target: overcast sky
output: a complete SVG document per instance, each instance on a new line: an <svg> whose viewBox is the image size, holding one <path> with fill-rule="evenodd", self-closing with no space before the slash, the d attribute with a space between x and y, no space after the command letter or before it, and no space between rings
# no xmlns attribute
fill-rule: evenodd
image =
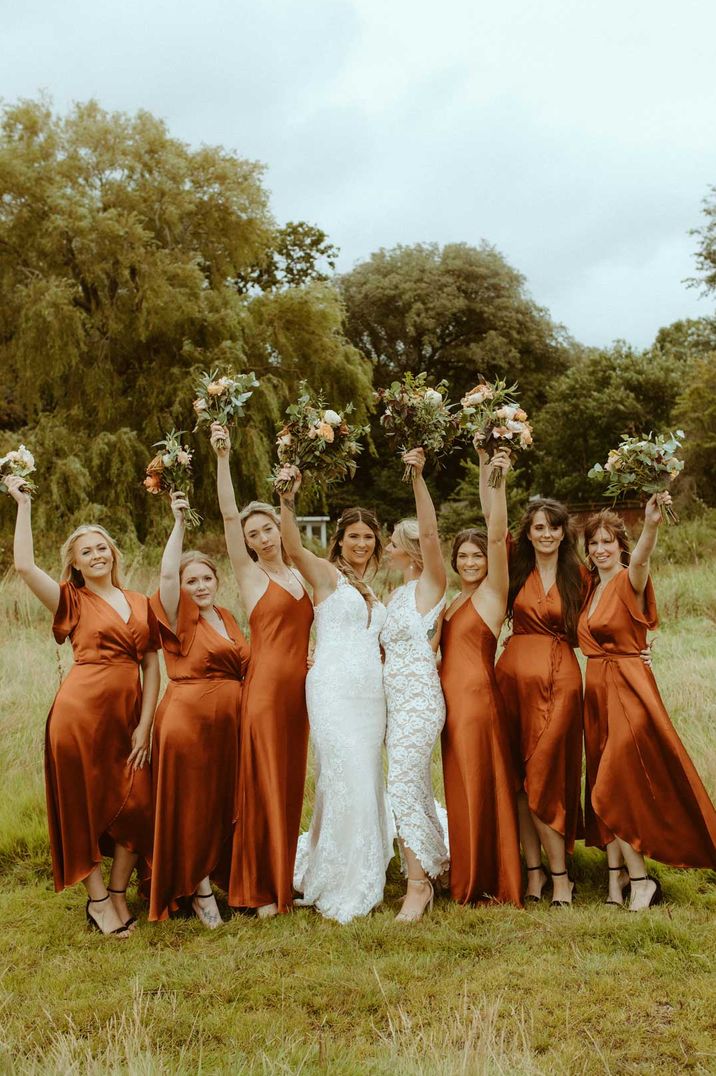
<svg viewBox="0 0 716 1076"><path fill-rule="evenodd" d="M304 219L321 226L341 249L340 269L347 269L380 247L419 242L490 241L526 276L531 295L584 344L603 345L619 337L645 347L659 327L679 318L712 314L715 305L682 282L695 271L693 229L702 223L702 201L716 181L714 43L716 39L715 0L561 0L351 0L64 0L0 0L0 95L8 102L46 90L60 111L93 96L108 109L147 109L165 118L172 134L194 144L220 144L267 165L266 181L277 220Z"/></svg>

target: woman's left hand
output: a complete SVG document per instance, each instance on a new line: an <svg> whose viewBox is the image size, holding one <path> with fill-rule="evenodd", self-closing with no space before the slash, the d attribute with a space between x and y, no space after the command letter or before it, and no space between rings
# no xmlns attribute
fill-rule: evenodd
<svg viewBox="0 0 716 1076"><path fill-rule="evenodd" d="M140 769L149 762L149 752L151 725L144 726L140 723L133 732L132 737L132 749L128 758L127 765L131 767L134 771Z"/></svg>
<svg viewBox="0 0 716 1076"><path fill-rule="evenodd" d="M423 470L425 466L426 460L424 449L421 447L407 450L402 456L402 461L408 466L412 466L415 477L422 475Z"/></svg>
<svg viewBox="0 0 716 1076"><path fill-rule="evenodd" d="M490 460L491 467L498 469L502 472L503 478L511 468L512 464L510 450L506 448L499 448Z"/></svg>
<svg viewBox="0 0 716 1076"><path fill-rule="evenodd" d="M645 521L657 526L661 523L663 518L661 508L662 505L669 507L672 503L672 499L671 495L667 490L654 494L649 499L645 507Z"/></svg>

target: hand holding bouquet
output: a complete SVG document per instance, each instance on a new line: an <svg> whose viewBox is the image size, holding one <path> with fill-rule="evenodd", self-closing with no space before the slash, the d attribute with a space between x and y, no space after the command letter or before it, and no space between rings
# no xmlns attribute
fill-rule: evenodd
<svg viewBox="0 0 716 1076"><path fill-rule="evenodd" d="M508 388L505 381L499 379L492 383L482 380L461 399L460 426L472 437L475 449L485 451L490 460L498 450L506 449L513 453L517 450L529 448L533 443L532 430L527 414L516 401L513 395L517 388L516 383ZM503 472L500 468L492 470L488 482L491 488L501 486L503 479Z"/></svg>
<svg viewBox="0 0 716 1076"><path fill-rule="evenodd" d="M155 495L165 492L170 494L182 492L188 495L192 488L191 462L192 454L181 441L182 431L172 430L165 438L154 445L159 451L147 466L145 479L143 483L148 492ZM201 522L201 518L195 510L187 506L184 512L185 523L188 528L196 528Z"/></svg>
<svg viewBox="0 0 716 1076"><path fill-rule="evenodd" d="M367 427L350 425L345 418L353 411L353 404L348 404L341 414L327 407L321 394L313 394L304 380L299 385L299 395L296 403L289 406L286 411L288 419L278 433L276 443L279 462L271 475L275 489L280 495L291 492L293 482L279 476L283 466L295 466L302 472L304 488L325 490L332 483L354 476L357 466L356 457L363 448L357 440L367 432Z"/></svg>
<svg viewBox="0 0 716 1076"><path fill-rule="evenodd" d="M201 373L196 389L197 396L193 403L196 419L195 432L203 425L209 425L217 421L226 428L234 420L243 415L246 403L259 383L253 373L237 374L231 371L221 377L217 368L209 373Z"/></svg>
<svg viewBox="0 0 716 1076"><path fill-rule="evenodd" d="M32 454L22 443L18 449L11 451L0 459L0 493L8 493L8 488L3 480L8 477L18 477L26 479L19 488L22 492L30 495L35 492L37 487L28 476L36 470L34 458Z"/></svg>
<svg viewBox="0 0 716 1076"><path fill-rule="evenodd" d="M385 407L380 421L390 445L396 448L401 456L417 446L423 447L428 462L436 464L440 458L448 453L459 431L458 417L451 412L447 403L447 384L444 380L433 388L427 385L427 374L423 372L415 376L408 371L401 381L394 381L389 388L379 389L374 393L376 401ZM403 481L411 481L415 474L415 468L408 462L403 473Z"/></svg>
<svg viewBox="0 0 716 1076"><path fill-rule="evenodd" d="M624 437L616 449L610 450L605 465L597 463L588 471L588 477L603 482L608 482L605 494L616 497L631 490L650 495L663 493L683 470L684 462L677 457L677 453L682 446L684 431L679 429L667 435L643 435L639 437ZM659 500L662 517L666 522L677 522L677 517L670 505L670 498Z"/></svg>

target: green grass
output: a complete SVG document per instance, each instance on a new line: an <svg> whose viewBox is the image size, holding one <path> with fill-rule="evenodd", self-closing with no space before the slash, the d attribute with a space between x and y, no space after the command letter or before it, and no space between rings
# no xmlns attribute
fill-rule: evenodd
<svg viewBox="0 0 716 1076"><path fill-rule="evenodd" d="M393 922L402 888L395 860L391 866L385 904L373 915L341 928L306 909L268 922L238 916L210 935L193 919L141 927L127 943L113 942L85 929L82 888L52 893L44 812L42 753L44 720L68 654L52 643L47 616L13 579L0 586L0 1072L5 1073L486 1073L716 1073L716 1017L713 968L716 964L716 874L652 867L662 881L668 903L642 916L603 907L606 868L601 853L579 847L575 860L579 899L572 910L485 908L463 910L440 898L431 917L412 927ZM655 669L667 706L712 795L716 790L716 624L710 568L663 565L656 584L664 621L656 647ZM235 608L233 588L226 583L222 600ZM133 585L150 585L140 565ZM310 780L305 813L310 814Z"/></svg>

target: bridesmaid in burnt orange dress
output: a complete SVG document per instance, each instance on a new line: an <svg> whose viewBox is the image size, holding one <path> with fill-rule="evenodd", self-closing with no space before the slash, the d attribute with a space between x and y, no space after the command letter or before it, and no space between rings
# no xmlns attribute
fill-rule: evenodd
<svg viewBox="0 0 716 1076"><path fill-rule="evenodd" d="M228 431L216 423L212 428L212 442L218 458L217 478L219 502L224 522L227 547L249 622L252 657L244 692L241 725L237 818L233 841L229 901L233 907L255 909L262 918L289 911L293 902L293 876L303 800L308 744L308 725L305 696L309 636L313 619L313 605L297 575L285 559L276 512L269 504L254 502L238 513L230 473Z"/></svg>
<svg viewBox="0 0 716 1076"><path fill-rule="evenodd" d="M457 534L453 547L452 566L461 579L461 591L446 611L441 634L441 678L447 713L441 740L450 850L450 887L452 899L464 904L493 900L522 906L522 891L516 797L518 782L504 725L502 702L494 675L494 661L498 637L505 614L508 589L508 568L506 539L507 517L504 475L509 467L509 454L498 451L488 466L503 471L503 483L495 490L487 535L472 529Z"/></svg>
<svg viewBox="0 0 716 1076"><path fill-rule="evenodd" d="M669 493L652 496L646 507L643 531L630 557L625 525L616 513L606 510L589 518L585 528L585 546L594 579L579 621L579 644L588 659L584 709L587 770L586 824L588 844L606 848L610 872L609 904L622 905L623 872L631 883L630 911L640 911L661 900L660 882L646 874L644 855L678 867L716 868L716 811L666 712L652 672L641 660L648 630L657 624L656 604L648 567L661 519L659 503L669 503Z"/></svg>
<svg viewBox="0 0 716 1076"><path fill-rule="evenodd" d="M195 914L207 928L216 928L222 921L209 880L228 890L228 859L234 819L242 681L249 658L249 647L231 612L214 604L218 585L217 567L207 555L193 550L182 554L186 497L181 493L173 493L171 502L175 523L163 554L159 591L151 600L157 617L170 683L155 715L152 760L155 812L155 826L149 920L163 919L180 898L191 897Z"/></svg>
<svg viewBox="0 0 716 1076"><path fill-rule="evenodd" d="M572 853L580 822L583 727L582 716L582 675L574 652L578 618L584 595L587 574L576 551L576 535L566 508L555 500L540 499L530 502L510 550L510 586L507 612L512 621L512 632L497 663L496 672L521 785L518 801L520 836L527 863L528 877L527 900L538 901L549 876L541 864L541 849L545 848L553 881L553 906L571 904L573 883L567 876L566 855Z"/></svg>
<svg viewBox="0 0 716 1076"><path fill-rule="evenodd" d="M54 883L57 892L82 880L88 893L86 915L89 923L103 933L126 939L134 924L124 897L129 879L138 859L144 859L147 877L152 847L151 783L147 766L151 726L159 688L158 631L146 596L121 588L118 571L119 550L102 526L79 526L63 546L60 584L35 565L31 524L31 503L21 478L8 477L5 484L18 505L14 547L15 569L54 617L53 632L58 644L70 637L75 661L57 694L48 717L45 746L46 791ZM100 864L103 856L113 856L109 890L104 883Z"/></svg>

